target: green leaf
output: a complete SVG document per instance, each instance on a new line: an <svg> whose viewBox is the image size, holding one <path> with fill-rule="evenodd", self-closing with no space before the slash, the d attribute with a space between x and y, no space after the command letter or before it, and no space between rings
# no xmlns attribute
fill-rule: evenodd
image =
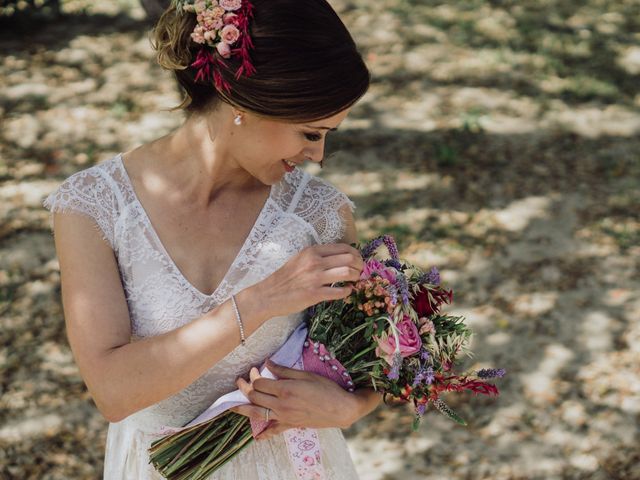
<svg viewBox="0 0 640 480"><path fill-rule="evenodd" d="M413 421L412 424L412 429L413 431L417 431L419 427L420 421L420 416L416 416Z"/></svg>

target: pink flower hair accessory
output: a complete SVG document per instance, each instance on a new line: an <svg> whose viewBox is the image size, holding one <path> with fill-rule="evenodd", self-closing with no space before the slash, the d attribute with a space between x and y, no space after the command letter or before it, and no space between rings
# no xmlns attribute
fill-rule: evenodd
<svg viewBox="0 0 640 480"><path fill-rule="evenodd" d="M249 50L254 47L252 40L248 32L250 19L253 19L253 6L249 0L173 0L179 15L187 12L196 14L197 23L190 36L193 42L202 45L190 67L198 69L194 81L213 81L218 90L225 90L228 94L231 89L229 84L220 73L220 67L227 67L227 63L223 60L239 54L241 60L241 64L235 73L235 78L239 79L243 74L248 77L253 75L256 71L251 61Z"/></svg>

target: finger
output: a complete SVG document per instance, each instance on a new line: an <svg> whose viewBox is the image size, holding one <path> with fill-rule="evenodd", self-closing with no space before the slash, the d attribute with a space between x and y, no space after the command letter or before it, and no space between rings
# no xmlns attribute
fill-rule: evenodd
<svg viewBox="0 0 640 480"><path fill-rule="evenodd" d="M261 376L258 369L256 367L252 367L249 373L251 383L252 383L259 378L261 378Z"/></svg>
<svg viewBox="0 0 640 480"><path fill-rule="evenodd" d="M343 299L351 294L353 287L352 285L348 285L343 287L337 287L323 286L318 290L318 294L321 299L320 301L329 300L334 300Z"/></svg>
<svg viewBox="0 0 640 480"><path fill-rule="evenodd" d="M278 397L282 396L282 391L283 383L280 379L276 380L264 377L261 377L252 383L254 389L258 391ZM271 368L268 369L275 374Z"/></svg>
<svg viewBox="0 0 640 480"><path fill-rule="evenodd" d="M278 377L279 380L284 379L308 379L310 372L306 372L302 370L294 369L284 366L276 364L270 359L267 359L266 364L267 368L274 374Z"/></svg>
<svg viewBox="0 0 640 480"><path fill-rule="evenodd" d="M349 266L355 269L362 270L364 263L360 255L355 255L351 253L344 253L340 254L330 256L323 257L322 263L326 269L330 269L335 267L344 266Z"/></svg>
<svg viewBox="0 0 640 480"><path fill-rule="evenodd" d="M256 419L257 420L266 420L266 409L260 406L249 404L242 405L238 405L229 409L241 415ZM269 420L275 420L279 418L277 414L273 409L269 413Z"/></svg>
<svg viewBox="0 0 640 480"><path fill-rule="evenodd" d="M255 437L257 440L266 438L271 436L271 433L273 426L278 422L274 420L274 421L269 423L268 427L266 428Z"/></svg>
<svg viewBox="0 0 640 480"><path fill-rule="evenodd" d="M275 396L258 391L250 384L242 378L237 378L236 384L239 389L252 404L262 407L274 409L278 405L278 400Z"/></svg>
<svg viewBox="0 0 640 480"><path fill-rule="evenodd" d="M329 244L319 244L312 247L319 255L323 257L344 253L349 253L360 254L358 250L351 246L345 243L331 243Z"/></svg>
<svg viewBox="0 0 640 480"><path fill-rule="evenodd" d="M348 266L339 266L323 271L320 276L321 280L324 285L329 285L335 282L357 282L360 278L360 271L352 267Z"/></svg>
<svg viewBox="0 0 640 480"><path fill-rule="evenodd" d="M272 437L276 435L281 433L290 427L285 428L282 423L278 422L279 421L275 421L269 424L269 427L262 431L256 438L258 440L264 440Z"/></svg>

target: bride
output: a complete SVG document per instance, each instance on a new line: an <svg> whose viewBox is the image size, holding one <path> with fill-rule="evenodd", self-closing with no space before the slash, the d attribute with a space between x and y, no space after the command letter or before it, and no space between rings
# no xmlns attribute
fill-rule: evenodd
<svg viewBox="0 0 640 480"><path fill-rule="evenodd" d="M154 30L153 44L161 66L173 71L184 90L185 123L171 133L69 176L44 202L51 215L59 264L67 335L78 367L96 406L109 423L104 468L105 480L162 478L151 468L147 450L162 426L184 426L222 395L239 388L252 402L234 409L240 414L274 420L263 434L210 477L217 479L295 479L281 432L294 427L317 428L328 479L358 479L341 430L374 410L382 398L370 388L349 393L325 377L281 366L271 368L278 380L262 378L255 367L277 350L302 321L302 311L320 301L347 297L351 287L332 287L333 282L357 280L364 264L357 250L348 244L356 240L351 201L333 185L302 170L304 161L322 163L324 142L329 131L336 130L369 85L369 73L343 23L325 0L220 0L219 2L175 2L162 16ZM211 43L216 28L221 26L227 47ZM193 67L196 57L208 61ZM244 74L237 75L239 65L245 65Z"/></svg>

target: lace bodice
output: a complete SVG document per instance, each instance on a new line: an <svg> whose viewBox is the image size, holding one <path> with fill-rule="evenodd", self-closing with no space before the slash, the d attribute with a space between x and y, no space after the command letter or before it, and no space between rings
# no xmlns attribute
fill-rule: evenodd
<svg viewBox="0 0 640 480"><path fill-rule="evenodd" d="M286 174L280 182L272 186L269 196L242 247L216 290L210 295L200 292L184 277L163 246L134 190L120 155L113 158L71 175L42 203L48 210L79 213L91 217L104 240L110 245L116 255L131 320L132 341L164 333L192 321L226 300L233 294L262 280L281 266L292 256L309 245L339 241L344 232L344 210L356 208L347 196L326 181L298 169ZM110 452L114 462L126 453L127 441L121 438L125 430L137 437L140 451L160 426L182 426L196 416L220 396L236 389L235 380L277 350L302 320L302 313L269 319L247 339L245 347L238 346L185 389L110 426L105 465L105 479ZM155 478L147 468L144 478ZM49 225L53 229L53 214Z"/></svg>

